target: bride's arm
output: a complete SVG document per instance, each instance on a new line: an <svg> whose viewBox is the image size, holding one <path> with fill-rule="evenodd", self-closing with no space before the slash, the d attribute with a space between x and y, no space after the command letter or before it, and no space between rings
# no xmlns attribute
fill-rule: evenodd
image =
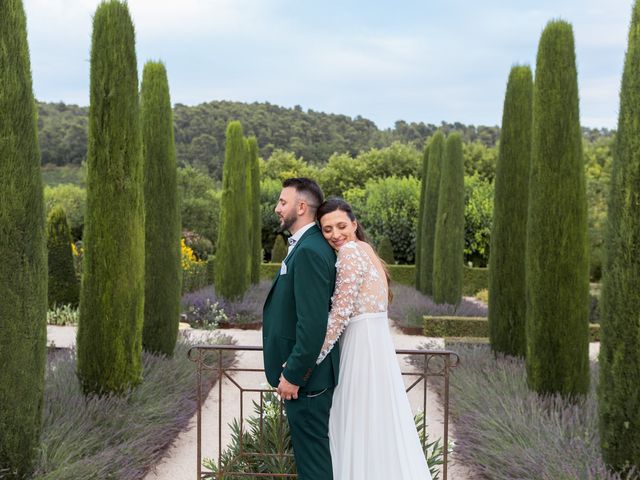
<svg viewBox="0 0 640 480"><path fill-rule="evenodd" d="M331 350L348 324L353 312L358 293L365 276L367 264L360 249L355 242L350 242L342 247L338 252L336 267L336 285L332 301L332 306L329 315L326 337L316 364L321 363Z"/></svg>

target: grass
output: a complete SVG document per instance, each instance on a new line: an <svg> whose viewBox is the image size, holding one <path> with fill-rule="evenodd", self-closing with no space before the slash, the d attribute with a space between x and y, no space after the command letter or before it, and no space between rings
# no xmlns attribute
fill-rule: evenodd
<svg viewBox="0 0 640 480"><path fill-rule="evenodd" d="M186 357L190 344L180 339L172 358L143 354L143 383L124 396L83 396L76 375L76 359L74 350L58 351L49 355L45 382L44 419L39 462L33 480L63 480L108 479L128 480L141 479L161 458L172 442L187 425L196 410L196 366ZM231 338L212 334L205 343L229 343ZM211 388L217 379L210 377L205 388ZM226 362L234 361L231 357Z"/></svg>
<svg viewBox="0 0 640 480"><path fill-rule="evenodd" d="M622 478L636 480L640 477L634 473L621 477L607 469L600 455L596 390L598 381L598 364L591 364L591 389L586 397L572 402L557 396L541 396L527 389L525 365L522 359L494 355L487 345L469 345L457 344L454 349L461 357L460 365L451 373L450 407L455 427L456 445L454 455L463 464L473 469L480 478L495 480L618 480Z"/></svg>

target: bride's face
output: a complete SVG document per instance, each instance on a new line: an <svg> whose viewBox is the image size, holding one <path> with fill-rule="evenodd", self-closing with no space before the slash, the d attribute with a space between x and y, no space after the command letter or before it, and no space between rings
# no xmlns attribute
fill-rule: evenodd
<svg viewBox="0 0 640 480"><path fill-rule="evenodd" d="M349 241L356 240L356 236L357 222L351 221L347 213L341 210L335 210L335 211L325 214L320 221L322 232L324 237L333 248L338 250Z"/></svg>

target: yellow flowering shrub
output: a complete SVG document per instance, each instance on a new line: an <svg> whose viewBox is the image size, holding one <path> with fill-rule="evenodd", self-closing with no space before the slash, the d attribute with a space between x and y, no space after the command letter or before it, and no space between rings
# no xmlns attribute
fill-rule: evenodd
<svg viewBox="0 0 640 480"><path fill-rule="evenodd" d="M187 246L184 238L181 239L181 265L183 273L182 293L193 291L203 287L206 285L206 261L198 260L193 251L189 246Z"/></svg>

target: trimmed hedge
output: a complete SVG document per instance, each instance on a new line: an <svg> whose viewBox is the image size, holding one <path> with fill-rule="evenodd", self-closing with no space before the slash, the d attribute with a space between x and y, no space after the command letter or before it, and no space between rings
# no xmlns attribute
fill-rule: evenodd
<svg viewBox="0 0 640 480"><path fill-rule="evenodd" d="M471 296L481 290L488 288L488 268L472 268L465 266L463 269L463 296ZM415 265L387 265L388 271L394 283L415 287ZM267 279L273 279L280 268L281 263L260 263L260 277L262 280ZM207 261L207 284L212 284L215 270L215 257L211 255ZM183 288L183 292L194 290L187 290Z"/></svg>
<svg viewBox="0 0 640 480"><path fill-rule="evenodd" d="M404 285L415 286L415 265L387 265L388 270L393 282Z"/></svg>
<svg viewBox="0 0 640 480"><path fill-rule="evenodd" d="M489 268L474 268L465 266L463 270L463 296L471 296L483 289L488 289L489 277Z"/></svg>
<svg viewBox="0 0 640 480"><path fill-rule="evenodd" d="M486 338L488 343L489 332L488 319L483 317L462 317L450 316L444 317L424 316L424 335L430 337L436 337L455 338L457 342L461 338L466 339L464 343L477 343L471 339ZM589 342L600 342L600 324L589 324Z"/></svg>
<svg viewBox="0 0 640 480"><path fill-rule="evenodd" d="M460 317L452 316L444 317L424 316L424 335L430 337L488 337L489 334L487 318L481 317Z"/></svg>
<svg viewBox="0 0 640 480"><path fill-rule="evenodd" d="M481 290L488 288L488 268L471 268L465 266L463 270L463 295L470 296ZM387 265L388 270L393 282L404 285L415 286L415 265ZM280 268L280 263L262 263L260 267L261 279L273 279ZM214 259L210 257L209 262L213 263ZM214 268L212 264L210 268L212 272Z"/></svg>

